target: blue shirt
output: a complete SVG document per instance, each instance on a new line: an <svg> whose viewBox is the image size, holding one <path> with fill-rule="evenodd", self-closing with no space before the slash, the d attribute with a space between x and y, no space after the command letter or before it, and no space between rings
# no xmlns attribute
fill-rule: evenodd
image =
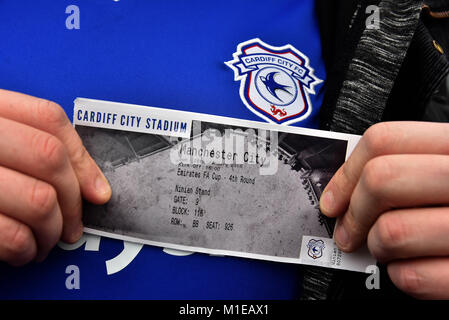
<svg viewBox="0 0 449 320"><path fill-rule="evenodd" d="M223 1L184 1L90 0L76 1L79 12L79 29L67 29L75 24L76 12L68 7L73 1L10 1L0 1L0 87L52 100L60 104L72 119L74 97L83 97L212 114L238 118L314 128L318 125L318 114L322 99L325 74L318 28L314 15L314 0L286 1L273 0ZM185 256L168 255L161 248L146 246L140 249L131 246L128 265L112 267L105 262L119 255L125 249L122 241L94 237L67 250L57 246L43 263L33 263L21 268L12 268L0 262L0 298L55 298L64 299L103 298L214 299L287 299L299 296L301 276L296 265L284 264L231 257L215 257L197 253ZM273 65L264 65L262 60L246 60L246 67L254 68L241 80L236 79L239 68L227 65L252 38L265 56ZM312 76L312 85L300 74L289 73L274 60L280 57L297 63L296 72L302 68ZM77 266L80 276L79 289L68 290L72 269L68 266ZM301 104L294 111L292 100ZM248 48L247 55L255 54Z"/></svg>

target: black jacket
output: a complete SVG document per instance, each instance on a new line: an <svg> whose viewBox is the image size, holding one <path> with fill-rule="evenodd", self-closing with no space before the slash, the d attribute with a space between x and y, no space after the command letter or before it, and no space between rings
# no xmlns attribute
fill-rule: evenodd
<svg viewBox="0 0 449 320"><path fill-rule="evenodd" d="M322 129L361 134L370 126L381 121L419 120L430 121L449 121L449 37L449 0L429 0L425 1L405 0L360 0L316 0L316 12L320 26L324 59L328 75L325 96L320 116ZM301 267L304 275L302 299L380 298L408 298L396 288L389 279L384 266L380 266L381 272L381 290L365 290L365 282L367 275L348 272L306 267ZM365 9L373 4L380 8L380 30L367 30L366 23L371 13Z"/></svg>

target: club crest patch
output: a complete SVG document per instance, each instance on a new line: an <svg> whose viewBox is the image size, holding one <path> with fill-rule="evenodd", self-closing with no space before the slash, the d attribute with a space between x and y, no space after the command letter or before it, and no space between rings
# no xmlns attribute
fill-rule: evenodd
<svg viewBox="0 0 449 320"><path fill-rule="evenodd" d="M309 95L315 95L315 86L323 81L314 76L314 69L309 66L309 58L289 44L281 47L273 47L256 38L239 44L236 51L233 55L233 60L224 63L234 71L234 81L240 81L240 97L247 108L262 118L269 122L288 125L305 119L311 114L312 108Z"/></svg>
<svg viewBox="0 0 449 320"><path fill-rule="evenodd" d="M325 247L324 241L320 240L311 239L307 245L308 250L308 254L311 258L316 259L321 258L323 254L323 251Z"/></svg>

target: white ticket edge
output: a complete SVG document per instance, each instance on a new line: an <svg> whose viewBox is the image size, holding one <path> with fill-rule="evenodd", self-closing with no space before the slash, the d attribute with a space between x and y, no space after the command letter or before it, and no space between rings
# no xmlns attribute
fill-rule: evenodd
<svg viewBox="0 0 449 320"><path fill-rule="evenodd" d="M119 130L157 134L187 138L189 138L193 120L212 122L252 128L342 140L347 141L346 161L354 149L361 137L356 135L297 127L279 125L272 123L267 123L191 112L131 104L82 98L76 98L74 104L73 125L78 125ZM376 264L376 260L371 256L366 247L352 253L345 253L338 249L333 239L313 236L303 236L300 256L296 258L281 257L243 252L189 246L163 242L159 242L112 233L86 227L83 229L87 233L121 240L177 250L202 253L221 256L231 256L278 262L319 266L323 267L368 273L367 267ZM168 130L159 130L152 127L144 128L147 122L142 120L150 118L165 121L182 121L187 123L186 131L175 133ZM309 240L322 241L321 256L317 257L312 254L308 254L310 249ZM127 116L141 117L140 126L132 125L126 121ZM96 116L99 112L102 118L98 122ZM91 112L94 112L94 124L91 120ZM116 121L112 124L113 114L116 114ZM87 111L88 122L84 117ZM125 121L121 122L122 115ZM317 242L320 247L321 242ZM150 125L155 122L151 121Z"/></svg>

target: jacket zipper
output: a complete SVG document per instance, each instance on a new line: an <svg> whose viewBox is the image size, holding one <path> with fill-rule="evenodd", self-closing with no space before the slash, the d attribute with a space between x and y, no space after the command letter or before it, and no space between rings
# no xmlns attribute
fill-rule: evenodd
<svg viewBox="0 0 449 320"><path fill-rule="evenodd" d="M430 17L438 19L449 18L449 11L444 11L438 12L432 11L432 10L429 6L424 4L422 7L423 11L429 15Z"/></svg>

